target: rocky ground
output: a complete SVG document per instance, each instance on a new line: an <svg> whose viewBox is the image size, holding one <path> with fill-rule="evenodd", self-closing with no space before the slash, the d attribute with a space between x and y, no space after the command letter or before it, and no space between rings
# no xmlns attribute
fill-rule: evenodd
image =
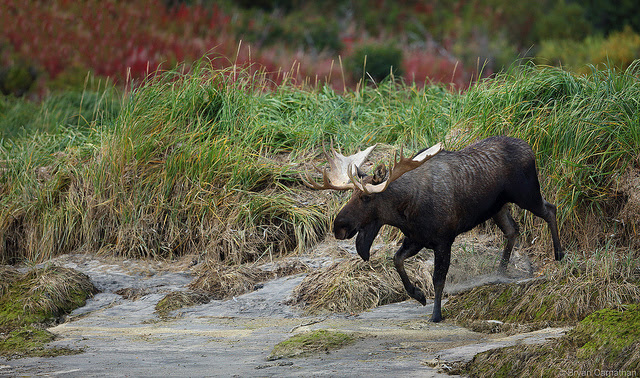
<svg viewBox="0 0 640 378"><path fill-rule="evenodd" d="M208 303L174 311L169 318L161 318L154 311L156 303L171 291L183 290L193 278L188 261L173 264L105 258L88 255L65 255L54 262L87 273L101 292L67 317L64 322L49 330L58 336L53 345L81 349L84 353L48 358L0 359L0 375L17 376L63 376L67 377L120 376L144 377L151 376L199 377L206 376L355 376L359 375L440 377L455 362L470 360L476 353L493 348L520 343L536 343L562 335L565 329L548 329L506 337L499 334L476 333L446 321L439 324L430 323L431 303L424 307L412 300L384 306L359 314L305 316L299 309L286 304L293 288L303 280L304 274L280 278L267 282L259 290L224 301L214 300ZM354 344L335 351L303 357L271 361L267 359L274 345L298 333L318 329L335 330L355 335L357 340ZM450 286L459 288L498 279L494 276L484 276L468 282L460 282ZM121 289L128 289L128 295L122 295Z"/></svg>

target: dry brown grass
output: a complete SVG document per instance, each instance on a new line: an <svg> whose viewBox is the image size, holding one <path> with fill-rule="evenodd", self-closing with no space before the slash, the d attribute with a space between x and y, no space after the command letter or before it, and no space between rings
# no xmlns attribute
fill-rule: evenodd
<svg viewBox="0 0 640 378"><path fill-rule="evenodd" d="M208 303L212 298L207 292L189 290L187 291L176 291L168 294L155 305L155 312L162 318L167 318L170 312L185 307L193 306L195 305Z"/></svg>
<svg viewBox="0 0 640 378"><path fill-rule="evenodd" d="M54 313L63 312L68 309L77 307L77 303L83 302L87 292L91 295L97 293L98 291L93 284L87 275L73 269L56 266L48 266L41 269L34 269L28 272L25 276L26 281L29 288L23 304L25 310L31 312L43 311Z"/></svg>
<svg viewBox="0 0 640 378"><path fill-rule="evenodd" d="M207 303L211 300L224 300L256 290L263 281L307 271L308 267L303 263L295 259L284 259L259 266L254 264L236 265L229 266L214 262L208 262L197 268L197 277L189 286L189 290L171 292L158 302L156 306L156 312L161 317L167 317L171 311L190 306ZM132 294L130 290L123 290L120 294L124 296Z"/></svg>
<svg viewBox="0 0 640 378"><path fill-rule="evenodd" d="M189 286L191 289L203 291L209 294L212 299L226 299L246 293L255 290L261 282L279 277L291 275L307 271L308 267L303 263L295 259L284 259L260 266L254 264L236 265L230 266L212 262L206 263L199 267L197 272L198 276Z"/></svg>
<svg viewBox="0 0 640 378"><path fill-rule="evenodd" d="M125 299L133 301L135 301L148 294L149 294L149 290L148 289L140 288L134 288L131 287L127 288L123 288L115 291L114 293L120 295Z"/></svg>
<svg viewBox="0 0 640 378"><path fill-rule="evenodd" d="M258 283L266 279L267 275L261 270L252 266L228 266L217 264L206 264L207 266L201 270L199 276L188 286L192 289L199 290L209 293L213 299L225 299L243 294L250 291L253 291Z"/></svg>
<svg viewBox="0 0 640 378"><path fill-rule="evenodd" d="M405 300L409 298L393 265L392 259L387 252L377 251L367 263L358 256L349 255L340 261L311 273L293 291L291 303L300 305L307 313L330 312L359 312L382 305ZM431 274L431 265L426 263L423 257L419 256L405 264L408 275L417 280L417 285L427 296L434 295Z"/></svg>
<svg viewBox="0 0 640 378"><path fill-rule="evenodd" d="M17 280L21 275L19 271L15 268L11 266L5 265L0 265L0 297L4 295L10 284Z"/></svg>
<svg viewBox="0 0 640 378"><path fill-rule="evenodd" d="M630 245L636 247L640 246L640 238L636 238L640 231L640 171L639 167L634 169L629 169L621 178L619 184L621 191L626 200L618 216L618 220L622 223L623 228L630 235L626 235ZM638 158L640 161L640 156Z"/></svg>

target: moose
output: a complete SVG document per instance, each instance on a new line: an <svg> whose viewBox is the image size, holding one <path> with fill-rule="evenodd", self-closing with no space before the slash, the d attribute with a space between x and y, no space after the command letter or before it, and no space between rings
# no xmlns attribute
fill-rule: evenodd
<svg viewBox="0 0 640 378"><path fill-rule="evenodd" d="M452 244L457 236L492 218L507 239L498 270L502 272L506 270L518 233L518 227L511 215L509 203L513 203L545 220L550 228L556 261L560 261L564 255L558 234L556 206L546 201L541 194L534 153L528 143L520 139L503 136L493 136L479 141L459 151L444 151L440 143L421 151L411 158L404 157L401 147L399 157L395 155L388 168L383 164L378 165L371 176L366 174L360 168L376 145L349 156L344 156L331 147L331 154L324 152L328 163L324 170L314 166L322 175L322 185L310 177L307 171L301 179L311 189L353 190L351 198L336 216L333 225L334 236L341 241L356 236L356 251L366 262L370 256L370 248L381 227L386 224L399 228L404 235L401 246L394 255L394 265L409 296L426 306L426 297L409 279L404 267L404 260L415 255L424 248L434 250L434 265L433 282L435 293L432 322L442 321L441 303L446 277L449 268Z"/></svg>

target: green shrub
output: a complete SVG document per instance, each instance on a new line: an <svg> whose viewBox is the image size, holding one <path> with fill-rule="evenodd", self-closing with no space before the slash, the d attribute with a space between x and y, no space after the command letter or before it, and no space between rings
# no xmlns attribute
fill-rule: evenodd
<svg viewBox="0 0 640 378"><path fill-rule="evenodd" d="M22 96L30 91L36 81L37 73L34 68L23 64L16 64L6 67L0 67L0 93L6 95Z"/></svg>
<svg viewBox="0 0 640 378"><path fill-rule="evenodd" d="M595 65L602 62L606 63L610 66L623 70L630 66L633 61L640 58L640 35L635 32L629 27L625 27L622 31L612 33L604 40L600 49L593 54L591 63Z"/></svg>
<svg viewBox="0 0 640 378"><path fill-rule="evenodd" d="M606 39L600 36L589 36L580 41L569 39L555 39L542 41L536 57L536 62L542 64L553 64L562 66L580 73L589 73L593 70L588 66L596 66L602 68L606 65L612 68L624 70L631 65L634 60L640 58L640 36L627 26L623 31L611 33Z"/></svg>
<svg viewBox="0 0 640 378"><path fill-rule="evenodd" d="M304 46L308 49L313 49L318 51L327 50L335 53L341 50L342 44L339 34L339 28L337 22L323 18L315 18L300 24L301 29L300 37L303 46Z"/></svg>
<svg viewBox="0 0 640 378"><path fill-rule="evenodd" d="M591 33L591 26L586 17L586 10L577 2L557 1L551 10L545 16L540 18L535 24L534 27L536 34L536 39L541 40L558 39L581 40Z"/></svg>
<svg viewBox="0 0 640 378"><path fill-rule="evenodd" d="M256 8L264 10L269 10L280 9L288 11L300 5L301 2L297 0L237 0L236 4L244 8Z"/></svg>
<svg viewBox="0 0 640 378"><path fill-rule="evenodd" d="M353 78L357 81L362 79L367 80L371 79L376 82L380 82L389 76L390 74L400 76L402 73L402 50L395 46L388 44L368 44L358 47L348 59L346 63L347 68L352 72Z"/></svg>
<svg viewBox="0 0 640 378"><path fill-rule="evenodd" d="M279 17L256 10L248 10L246 16L240 20L242 27L237 31L244 39L262 46L271 46L284 42L289 48L318 52L325 50L332 53L336 53L342 49L342 44L339 33L340 29L337 20L318 17L309 18L308 11L295 11L283 17Z"/></svg>

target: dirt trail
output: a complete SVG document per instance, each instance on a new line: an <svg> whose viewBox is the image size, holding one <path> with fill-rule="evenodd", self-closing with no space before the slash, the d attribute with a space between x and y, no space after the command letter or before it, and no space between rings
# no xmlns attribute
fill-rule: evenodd
<svg viewBox="0 0 640 378"><path fill-rule="evenodd" d="M102 292L89 301L86 306L73 312L64 323L49 330L59 337L52 345L82 348L85 353L51 358L0 359L0 375L86 377L109 376L155 377L254 376L355 376L360 375L429 377L442 376L438 369L445 369L450 362L470 360L475 353L492 348L518 343L539 342L562 334L563 329L551 329L508 337L476 333L446 322L435 324L430 323L431 303L424 307L413 301L391 304L357 315L303 316L297 309L285 304L294 287L302 281L303 275L280 278L266 283L258 290L227 301L216 301L176 311L174 320L161 320L154 312L154 305L168 292L183 289L193 279L185 265L168 267L159 263L121 260L105 260L86 255L73 255L57 259L57 264L75 268L88 274ZM274 345L299 332L315 329L327 329L353 333L359 338L355 344L337 351L308 357L270 361L266 359ZM136 300L128 300L113 292L123 288L135 288L146 294Z"/></svg>

